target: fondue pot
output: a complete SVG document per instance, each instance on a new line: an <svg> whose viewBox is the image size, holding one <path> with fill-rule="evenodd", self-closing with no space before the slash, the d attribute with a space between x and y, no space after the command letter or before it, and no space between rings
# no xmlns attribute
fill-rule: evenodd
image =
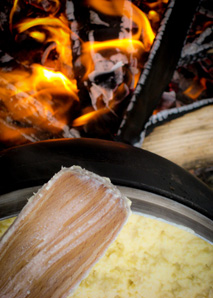
<svg viewBox="0 0 213 298"><path fill-rule="evenodd" d="M0 153L1 182L0 189L0 219L7 218L18 214L27 201L27 199L63 167L69 167L73 165L78 165L88 170L111 179L112 183L118 186L123 193L132 201L132 210L134 211L153 216L171 223L181 225L191 229L199 236L213 243L213 227L212 223L213 215L213 193L206 185L177 165L161 157L147 151L121 143L95 139L88 139L80 138L78 139L63 139L44 141L32 144L20 146L5 150Z"/></svg>

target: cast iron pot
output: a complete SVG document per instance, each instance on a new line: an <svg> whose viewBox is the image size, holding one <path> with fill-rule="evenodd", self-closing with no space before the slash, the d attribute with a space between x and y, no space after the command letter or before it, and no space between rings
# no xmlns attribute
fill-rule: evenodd
<svg viewBox="0 0 213 298"><path fill-rule="evenodd" d="M207 186L180 167L173 163L161 157L147 151L121 143L94 139L65 139L46 141L21 146L2 151L0 155L1 180L0 191L0 219L16 215L20 212L21 208L26 204L27 199L45 183L57 172L63 167L69 167L73 165L78 165L102 176L109 177L113 183L119 187L123 193L129 197L132 201L132 210L157 217L175 224L181 225L191 229L199 236L213 243L213 227L212 223L213 215L213 193Z"/></svg>

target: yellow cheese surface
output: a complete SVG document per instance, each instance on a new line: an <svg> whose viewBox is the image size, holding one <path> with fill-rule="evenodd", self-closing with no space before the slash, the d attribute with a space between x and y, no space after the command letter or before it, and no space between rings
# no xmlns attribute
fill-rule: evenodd
<svg viewBox="0 0 213 298"><path fill-rule="evenodd" d="M105 254L93 268L87 278L84 279L74 293L70 298L126 298L130 297L137 298L213 298L213 245L199 238L195 235L177 227L155 219L135 214L132 214L116 240L108 249ZM12 219L0 222L0 233L2 234L11 223Z"/></svg>

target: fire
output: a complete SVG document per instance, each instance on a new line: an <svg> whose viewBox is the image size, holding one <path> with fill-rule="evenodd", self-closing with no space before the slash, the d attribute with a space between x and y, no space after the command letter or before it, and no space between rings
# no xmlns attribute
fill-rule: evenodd
<svg viewBox="0 0 213 298"><path fill-rule="evenodd" d="M48 1L38 0L29 0L25 2L27 2L31 5L44 11L49 12L53 15L55 15L58 11L60 7L60 0L51 0L51 5L48 5ZM13 18L15 13L18 9L18 5L20 1L21 0L14 0L12 9L11 10L9 18L10 24L10 29L12 32L13 24Z"/></svg>
<svg viewBox="0 0 213 298"><path fill-rule="evenodd" d="M34 39L41 43L45 41L46 37L45 33L44 33L37 31L32 31L34 32L30 32L29 35Z"/></svg>
<svg viewBox="0 0 213 298"><path fill-rule="evenodd" d="M14 71L8 77L8 73L0 72L0 82L1 100L5 110L10 111L9 113L13 118L16 121L30 125L39 127L45 130L53 129L55 131L62 130L67 121L64 116L65 112L70 108L73 102L69 99L78 100L77 93L77 88L75 83L67 78L61 73L46 69L43 66L34 64L31 68L31 73L24 71ZM57 95L64 96L63 100L57 100Z"/></svg>
<svg viewBox="0 0 213 298"><path fill-rule="evenodd" d="M138 39L142 36L145 48L149 50L151 45L152 45L155 35L153 31L146 15L131 2L122 0L110 0L112 1L104 0L87 0L88 4L95 8L97 10L103 13L108 15L119 16L123 16L130 20L130 21L136 25L137 31L135 34L132 34L132 39Z"/></svg>
<svg viewBox="0 0 213 298"><path fill-rule="evenodd" d="M46 18L26 19L19 24L18 24L13 27L18 28L19 33L20 33L29 29L33 27L41 25L50 26L60 27L66 30L70 30L61 22L61 20L51 16L47 18Z"/></svg>
<svg viewBox="0 0 213 298"><path fill-rule="evenodd" d="M125 4L125 10L124 14L125 14L127 18L132 19L136 25L138 29L136 34L133 34L133 39L139 39L142 35L142 40L145 48L146 50L150 50L150 48L154 40L155 36L155 35L152 29L149 21L147 17L143 12L130 2L126 1Z"/></svg>
<svg viewBox="0 0 213 298"><path fill-rule="evenodd" d="M21 22L21 23L14 26L18 31L19 34L27 31L27 34L39 42L42 42L46 44L50 44L50 45L43 54L41 60L41 64L46 65L48 56L53 49L57 52L59 56L57 60L59 67L58 65L59 70L66 74L69 74L67 68L71 71L72 67L72 54L70 50L71 46L70 37L71 31L68 25L67 21L63 15L58 18L51 16L43 18L30 19L28 18Z"/></svg>
<svg viewBox="0 0 213 298"><path fill-rule="evenodd" d="M145 50L143 45L140 41L131 39L121 39L123 40L116 39L118 40L113 40L101 42L97 42L91 43L89 42L84 44L84 46L85 52L96 51L96 52L99 51L108 49L113 48L118 48L122 50L124 50L133 54L134 53L139 49Z"/></svg>
<svg viewBox="0 0 213 298"><path fill-rule="evenodd" d="M117 49L118 52L123 53L137 57L137 58L141 56L144 51L145 51L143 43L140 41L126 38L121 40L119 39L112 40L100 42L85 42L83 45L81 60L86 69L86 72L83 79L84 80L88 78L88 75L92 73L95 67L94 62L94 60L96 60L95 56L96 54L101 52L102 51L113 49ZM136 82L137 84L138 78L139 80L138 76L135 76ZM111 69L107 69L105 68L105 72ZM115 61L118 62L119 60ZM112 57L111 60L113 59Z"/></svg>
<svg viewBox="0 0 213 298"><path fill-rule="evenodd" d="M17 9L18 3L19 0L14 0L13 6L11 10L9 18L10 26L10 30L12 31L13 22L13 18L14 14Z"/></svg>
<svg viewBox="0 0 213 298"><path fill-rule="evenodd" d="M82 126L86 124L92 119L93 119L97 116L99 116L104 114L109 110L105 108L101 108L103 109L100 109L96 111L89 112L75 119L72 124L74 126L72 127L77 127Z"/></svg>
<svg viewBox="0 0 213 298"><path fill-rule="evenodd" d="M125 0L110 0L112 1L104 0L98 0L100 1L94 0L88 0L87 3L88 4L100 12L108 15L115 16L122 16L123 12L123 9Z"/></svg>
<svg viewBox="0 0 213 298"><path fill-rule="evenodd" d="M59 93L63 94L63 93L72 95L73 98L78 100L77 93L77 88L75 80L73 80L73 81L69 79L64 75L61 72L49 70L39 65L32 65L33 73L30 79L34 79L33 82L33 89L36 90L42 90L42 92L45 92L47 88L48 89L50 93ZM25 82L27 88L29 88L30 82Z"/></svg>
<svg viewBox="0 0 213 298"><path fill-rule="evenodd" d="M121 30L117 39L97 41L92 38L85 42L75 33L71 31L72 26L64 11L61 11L60 0L45 1L35 0L23 1L28 5L33 6L42 13L35 17L31 14L17 22L17 15L21 8L19 0L14 0L13 6L10 13L10 29L17 41L21 34L36 41L41 46L41 50L36 54L31 50L36 59L33 63L27 58L21 61L21 70L4 71L4 69L0 71L0 103L3 107L1 112L0 131L0 139L4 142L11 139L21 142L37 140L37 133L42 130L51 135L56 135L65 129L69 123L73 127L78 127L84 125L93 118L109 112L114 113L113 109L117 102L124 98L136 87L140 74L142 64L138 62L144 54L149 51L155 37L155 34L145 13L128 0L87 0L86 5L95 12L114 17L121 17ZM73 107L80 99L78 85L84 84L91 99L91 106L77 113L76 118L70 117ZM75 77L75 72L73 63L72 36L77 40L81 47L80 59L75 63L84 67L84 72L79 82ZM101 85L108 80L111 88ZM105 55L107 51L113 53L110 57ZM123 79L128 77L127 82Z"/></svg>
<svg viewBox="0 0 213 298"><path fill-rule="evenodd" d="M206 88L206 79L204 78L198 79L197 77L195 78L194 79L192 83L183 93L184 94L194 100L196 100L200 95Z"/></svg>

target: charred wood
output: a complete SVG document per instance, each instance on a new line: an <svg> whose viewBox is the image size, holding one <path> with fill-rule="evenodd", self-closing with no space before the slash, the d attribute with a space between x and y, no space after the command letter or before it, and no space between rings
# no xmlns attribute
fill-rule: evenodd
<svg viewBox="0 0 213 298"><path fill-rule="evenodd" d="M206 28L200 35L200 36L195 39L192 43L188 43L184 46L182 50L181 57L178 63L178 66L182 66L190 64L196 61L202 60L203 59L209 56L210 57L212 56L213 44L213 26ZM210 42L205 42L206 39L210 40L208 41Z"/></svg>
<svg viewBox="0 0 213 298"><path fill-rule="evenodd" d="M127 109L126 114L119 128L116 139L127 143L134 144L140 142L140 136L145 124L148 120L158 103L163 92L171 79L179 59L186 36L199 3L199 1L175 1L171 1L161 25L145 67L130 103ZM167 61L168 66L165 72L165 61ZM181 18L182 22L178 22Z"/></svg>

